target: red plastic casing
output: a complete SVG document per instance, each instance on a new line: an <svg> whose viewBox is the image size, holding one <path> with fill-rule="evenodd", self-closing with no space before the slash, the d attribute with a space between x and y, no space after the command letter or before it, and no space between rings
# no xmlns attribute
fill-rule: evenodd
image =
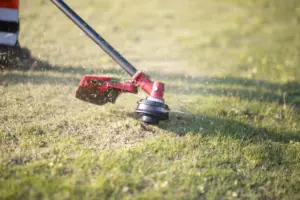
<svg viewBox="0 0 300 200"><path fill-rule="evenodd" d="M152 97L155 98L163 100L164 90L164 83L160 82L153 82L146 76L142 72L138 72L133 76L132 80L138 85L148 94Z"/></svg>
<svg viewBox="0 0 300 200"><path fill-rule="evenodd" d="M117 83L111 82L111 77L103 76L97 76L87 75L85 76L84 76L79 84L78 88L82 87L87 88L97 88L97 93L101 93L111 88L113 88L119 90L123 92L137 93L137 88L131 83ZM100 85L99 83L100 81Z"/></svg>

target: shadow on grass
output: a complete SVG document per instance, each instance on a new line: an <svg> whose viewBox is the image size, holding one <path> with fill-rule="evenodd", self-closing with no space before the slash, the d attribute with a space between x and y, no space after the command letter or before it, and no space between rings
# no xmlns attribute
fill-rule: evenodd
<svg viewBox="0 0 300 200"><path fill-rule="evenodd" d="M195 88L188 88L186 89L174 86L168 86L170 93L189 95L213 96L228 97L234 97L238 98L242 100L253 101L284 104L288 104L296 106L300 106L300 86L298 87L298 83L295 83L294 87L287 88L284 92L270 91L264 91L260 88L254 90L245 88L246 89L226 88L207 88L204 86L199 86ZM279 87L278 90L282 90Z"/></svg>
<svg viewBox="0 0 300 200"><path fill-rule="evenodd" d="M236 77L208 77L202 76L194 77L190 77L178 74L164 74L156 72L150 72L148 73L157 80L164 81L179 81L182 83L178 86L171 84L166 84L166 92L187 95L196 94L194 95L211 96L216 96L237 97L243 100L266 102L273 102L281 104L285 103L292 104L297 106L300 105L300 83L292 82L285 84L274 83L260 80L256 80ZM51 65L47 62L32 58L31 66L27 67L30 72L40 71L49 72L54 72L59 75L62 75L59 77L45 74L23 73L0 73L0 83L3 82L10 84L26 83L39 84L72 84L77 85L82 77L78 75L95 74L103 75L107 74L120 75L126 74L121 68L111 68L101 69L87 68L79 66L72 66L64 67ZM234 86L241 86L245 88L234 88ZM228 87L228 85L233 87Z"/></svg>
<svg viewBox="0 0 300 200"><path fill-rule="evenodd" d="M212 136L220 135L240 140L249 141L253 141L266 140L283 143L288 143L292 141L296 142L300 142L300 132L290 132L282 130L275 130L269 129L262 127L258 127L236 120L222 117L203 115L184 114L178 113L170 113L170 117L168 121L161 121L158 126L163 129L171 132L181 137L190 134L199 134L203 135ZM141 116L136 113L127 113L127 117L134 118L132 119L140 120Z"/></svg>
<svg viewBox="0 0 300 200"><path fill-rule="evenodd" d="M300 97L300 84L295 82L282 85L263 81L240 78L232 77L223 78L215 77L184 77L183 75L151 73L156 79L161 78L163 82L165 79L184 82L189 86L201 83L208 85L238 85L246 87L251 86L264 87L271 90L266 92L245 89L221 88L207 88L204 86L191 87L186 90L179 86L175 86L171 84L167 86L167 90L186 95L190 94L222 96L232 96L251 101L256 100L266 102L273 102L284 103L282 94L281 96L271 91L276 91L281 90L286 91L287 97L286 103L293 102L289 97ZM261 128L235 120L224 117L206 116L182 116L172 114L170 120L166 123L161 123L160 127L167 130L182 136L188 133L197 134L207 134L211 135L220 134L240 139L244 139L248 140L252 138L257 138L279 142L300 141L300 137L299 133L274 130L273 131L265 128ZM77 67L66 67L54 66L44 61L34 60L34 67L29 67L28 73L25 71L18 73L11 73L7 70L0 74L0 85L3 81L8 84L28 83L37 84L59 84L68 85L72 84L77 85L82 78L74 75L96 74L100 72L103 74L116 74L125 73L120 69L113 69L97 70L89 68ZM62 76L59 77L47 74L41 74L29 73L34 71L41 72L54 72Z"/></svg>
<svg viewBox="0 0 300 200"><path fill-rule="evenodd" d="M9 85L22 84L26 84L30 83L36 85L50 84L57 85L71 85L78 84L81 79L80 78L70 77L57 77L44 75L26 74L17 74L13 73L11 74L0 74L0 85Z"/></svg>
<svg viewBox="0 0 300 200"><path fill-rule="evenodd" d="M156 79L163 81L179 81L182 83L178 86L171 84L167 84L166 91L172 93L188 95L192 94L206 96L216 96L237 97L243 100L266 102L273 102L281 104L285 103L292 104L297 106L300 105L300 83L292 82L285 84L272 83L267 81L258 80L236 77L204 77L206 76L191 77L178 74L164 74L155 72L148 73ZM108 74L116 74L114 75L126 74L122 69L118 68L99 69L80 67L82 66L71 66L63 67L49 64L48 62L39 60L32 57L29 64L23 69L28 69L29 72L43 71L44 72L54 72L59 75L62 75L60 77L48 74L22 73L0 73L0 84L16 84L21 83L44 84L61 84L65 85L68 84L77 85L82 78L78 75L95 74L103 75ZM233 87L229 88L228 86L241 86L245 88L238 89ZM217 86L219 87L210 88L213 86ZM251 89L246 88L251 86ZM227 85L227 87L222 87Z"/></svg>
<svg viewBox="0 0 300 200"><path fill-rule="evenodd" d="M68 66L60 67L62 66L52 65L46 61L42 61L33 57L28 59L26 65L9 67L0 68L0 84L8 84L10 85L22 83L29 83L41 85L42 84L64 84L62 85L71 84L78 84L81 79L81 75L87 75L100 74L98 75L113 74L119 75L125 73L122 69L107 68L103 69L99 68L100 69L92 68L87 68L79 66ZM38 74L33 72L54 72L50 75L41 73ZM60 76L54 76L58 74ZM16 74L16 70L18 71Z"/></svg>
<svg viewBox="0 0 300 200"><path fill-rule="evenodd" d="M271 130L266 128L262 128L258 127L239 121L222 117L211 116L201 115L195 115L185 116L177 114L172 114L168 122L162 122L159 127L172 132L179 136L183 136L187 134L200 134L213 136L216 135L220 135L242 140L255 140L253 141L262 140L268 140L283 143L288 143L291 141L300 141L300 134L296 132L288 132L280 130Z"/></svg>
<svg viewBox="0 0 300 200"><path fill-rule="evenodd" d="M39 70L45 71L49 71L56 72L62 74L77 74L81 75L92 74L125 74L125 72L121 69L117 69L113 68L105 69L99 67L99 69L93 68L89 68L78 66L75 67L71 66L63 67L51 65L49 63L42 61L44 62L38 61L42 63L38 65L42 66L41 67L37 67L33 70L36 71L41 71Z"/></svg>

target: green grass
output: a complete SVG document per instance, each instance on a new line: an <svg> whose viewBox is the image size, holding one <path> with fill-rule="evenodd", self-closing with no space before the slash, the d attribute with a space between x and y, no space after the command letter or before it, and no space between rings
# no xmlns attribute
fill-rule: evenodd
<svg viewBox="0 0 300 200"><path fill-rule="evenodd" d="M137 95L122 94L114 105L96 106L74 99L74 91L82 76L86 74L110 75L126 79L130 78L74 25L48 1L36 0L22 0L20 43L32 51L33 61L29 63L30 71L0 70L0 199L300 199L300 70L299 66L300 50L300 4L297 0L279 1L263 0L249 1L227 0L223 1L209 0L166 1L106 0L69 1L70 5L139 69L144 71L154 79L166 82L166 102L175 112L170 113L170 120L162 123L158 126L143 125L133 112L137 101L146 96L143 92Z"/></svg>

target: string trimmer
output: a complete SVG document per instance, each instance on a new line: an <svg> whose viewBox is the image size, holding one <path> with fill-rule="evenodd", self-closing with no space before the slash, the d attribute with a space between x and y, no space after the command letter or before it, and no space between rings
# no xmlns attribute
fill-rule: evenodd
<svg viewBox="0 0 300 200"><path fill-rule="evenodd" d="M127 92L136 94L138 92L137 87L140 87L150 96L137 102L137 107L135 111L142 116L142 121L151 124L158 124L160 120L167 120L169 116L169 107L164 102L163 96L164 94L164 83L150 80L145 74L140 71L138 71L119 53L93 29L76 13L62 0L50 0L66 15L88 36L99 46L117 63L132 77L132 81L121 83L110 77L106 76L92 76L88 75L84 76L79 85L76 92L76 98L98 105L103 105L109 102L114 103L121 92Z"/></svg>

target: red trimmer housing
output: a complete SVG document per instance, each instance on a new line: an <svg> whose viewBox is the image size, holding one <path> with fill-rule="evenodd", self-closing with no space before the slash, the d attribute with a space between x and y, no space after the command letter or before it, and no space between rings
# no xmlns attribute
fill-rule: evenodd
<svg viewBox="0 0 300 200"><path fill-rule="evenodd" d="M116 100L120 93L123 92L137 93L137 88L131 83L119 83L117 79L112 79L111 77L103 76L93 76L85 75L79 84L75 94L76 98L95 104L99 105L103 105L109 102L114 104Z"/></svg>
<svg viewBox="0 0 300 200"><path fill-rule="evenodd" d="M116 100L120 93L127 92L137 94L137 86L140 86L146 93L150 95L147 99L139 101L136 110L136 112L142 115L142 120L147 123L152 124L158 124L160 120L164 120L168 119L169 108L164 103L163 97L164 93L164 84L160 82L153 82L146 76L141 72L137 72L133 77L132 82L126 82L122 83L118 82L118 79L112 79L111 77L101 76L84 76L79 85L75 94L76 98L95 104L99 105L103 105L109 102L114 104Z"/></svg>
<svg viewBox="0 0 300 200"><path fill-rule="evenodd" d="M139 86L148 94L154 99L156 99L159 101L163 101L164 88L164 84L160 82L153 82L141 72L137 72L134 76L132 82L128 82L120 83L120 79L113 78L106 76L100 76L88 75L84 76L79 85L76 91L76 98L92 103L99 105L103 105L109 102L114 103L121 92L127 92L137 94L137 86Z"/></svg>

